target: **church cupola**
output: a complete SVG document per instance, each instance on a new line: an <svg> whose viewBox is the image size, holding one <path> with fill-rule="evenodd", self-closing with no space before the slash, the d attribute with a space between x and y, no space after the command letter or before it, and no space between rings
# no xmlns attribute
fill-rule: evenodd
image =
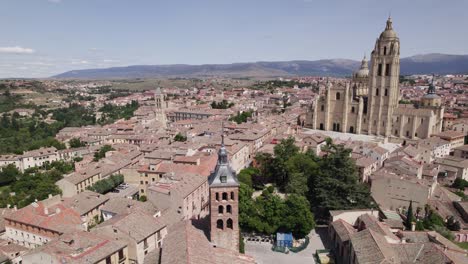
<svg viewBox="0 0 468 264"><path fill-rule="evenodd" d="M434 81L435 77L433 75L431 83L428 88L427 92L421 99L421 103L423 107L437 107L441 106L441 98L436 93L436 88L434 84Z"/></svg>
<svg viewBox="0 0 468 264"><path fill-rule="evenodd" d="M359 70L355 72L354 76L356 77L354 78L367 78L369 74L368 62L365 55L362 61L361 62L361 66Z"/></svg>

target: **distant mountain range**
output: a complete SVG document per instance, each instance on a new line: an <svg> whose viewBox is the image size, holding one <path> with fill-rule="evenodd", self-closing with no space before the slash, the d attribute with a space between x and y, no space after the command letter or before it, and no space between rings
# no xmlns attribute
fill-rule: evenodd
<svg viewBox="0 0 468 264"><path fill-rule="evenodd" d="M228 64L216 64L194 65L177 64L171 65L139 65L123 67L117 67L101 69L90 69L69 71L52 77L53 78L80 79L117 79L140 78L187 77L210 77L214 76L235 77L267 77L290 76L349 76L361 66L359 61L344 59L329 59L327 60L305 61L306 60L267 62L238 63ZM457 55L437 54L433 53L403 58L400 61L402 75L421 74L451 74L468 73L468 55Z"/></svg>

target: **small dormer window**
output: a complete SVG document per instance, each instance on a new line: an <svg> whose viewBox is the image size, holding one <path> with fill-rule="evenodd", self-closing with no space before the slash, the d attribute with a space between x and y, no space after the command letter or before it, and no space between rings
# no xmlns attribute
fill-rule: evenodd
<svg viewBox="0 0 468 264"><path fill-rule="evenodd" d="M220 176L220 179L221 183L226 183L227 181L227 176Z"/></svg>

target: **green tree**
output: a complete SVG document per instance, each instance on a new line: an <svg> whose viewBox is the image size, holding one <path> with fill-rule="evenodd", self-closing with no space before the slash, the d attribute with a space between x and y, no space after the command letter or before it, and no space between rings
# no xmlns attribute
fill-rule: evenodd
<svg viewBox="0 0 468 264"><path fill-rule="evenodd" d="M19 178L20 174L19 170L18 170L14 164L9 164L1 169L0 174L0 186L3 186L8 185L14 182Z"/></svg>
<svg viewBox="0 0 468 264"><path fill-rule="evenodd" d="M94 157L93 161L98 161L103 158L104 158L106 153L109 151L115 150L109 145L105 145L101 147L100 150L94 153Z"/></svg>
<svg viewBox="0 0 468 264"><path fill-rule="evenodd" d="M414 216L413 213L412 201L411 199L406 215L405 226L407 230L411 230L412 226L412 223L415 222Z"/></svg>
<svg viewBox="0 0 468 264"><path fill-rule="evenodd" d="M259 169L253 167L249 167L249 168L242 169L237 176L240 182L245 184L251 188L253 187L253 183L252 178L253 176L260 173Z"/></svg>
<svg viewBox="0 0 468 264"><path fill-rule="evenodd" d="M310 210L310 205L308 201L305 197L300 195L293 194L288 196L285 202L285 208L284 212L283 225L287 230L291 231L296 238L303 238L308 235L315 226L314 216Z"/></svg>
<svg viewBox="0 0 468 264"><path fill-rule="evenodd" d="M69 142L70 148L77 148L86 146L86 143L82 142L79 138L71 138Z"/></svg>
<svg viewBox="0 0 468 264"><path fill-rule="evenodd" d="M187 141L187 137L183 135L179 132L174 138L174 141L179 142L183 142Z"/></svg>

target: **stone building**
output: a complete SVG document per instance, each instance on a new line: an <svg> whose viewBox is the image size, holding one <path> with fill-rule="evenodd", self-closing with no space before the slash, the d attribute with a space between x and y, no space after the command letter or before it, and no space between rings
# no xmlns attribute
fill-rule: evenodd
<svg viewBox="0 0 468 264"><path fill-rule="evenodd" d="M312 104L306 119L306 126L314 129L329 130L340 132L374 135L404 139L428 138L432 134L441 132L444 109L441 103L441 98L436 94L435 85L431 84L426 95L421 100L421 104L417 106L405 104L399 104L400 96L399 84L400 68L400 42L396 33L393 29L391 18L388 18L385 29L376 41L374 49L371 54L370 70L366 58L363 59L360 69L354 74L351 81L343 83L333 83L327 82L325 95L318 96Z"/></svg>

